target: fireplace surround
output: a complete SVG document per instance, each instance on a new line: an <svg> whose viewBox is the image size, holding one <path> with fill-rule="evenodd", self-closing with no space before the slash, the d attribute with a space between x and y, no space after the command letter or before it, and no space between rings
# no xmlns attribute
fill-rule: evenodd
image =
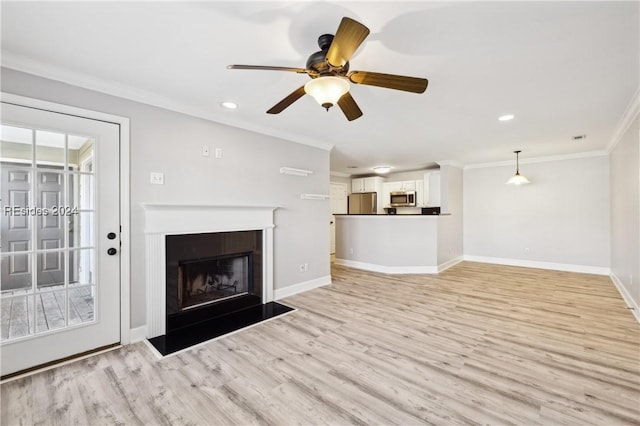
<svg viewBox="0 0 640 426"><path fill-rule="evenodd" d="M169 333L227 313L262 304L262 271L263 255L261 230L169 235L165 236L166 268L166 332Z"/></svg>
<svg viewBox="0 0 640 426"><path fill-rule="evenodd" d="M253 251L252 257L254 261L253 277L259 277L259 284L254 279L254 296L259 297L262 305L273 301L273 213L276 207L262 206L187 205L181 204L145 204L143 206L145 214L147 321L147 339L161 336L176 328L184 326L180 319L174 324L171 309L167 310L167 280L169 269L173 270L177 281L179 270L178 262L174 265L169 265L167 259L167 242L185 235L196 235L219 234L224 236L233 233L255 232L261 238L254 240L255 250L249 250L244 246L236 248L229 253L204 252L183 260L189 261L236 255ZM256 267L256 252L260 253L261 263ZM200 312L204 310L194 308L186 311Z"/></svg>

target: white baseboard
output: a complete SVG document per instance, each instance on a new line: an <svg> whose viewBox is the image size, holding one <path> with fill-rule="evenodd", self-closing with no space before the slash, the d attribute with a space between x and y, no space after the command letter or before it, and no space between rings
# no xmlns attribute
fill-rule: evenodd
<svg viewBox="0 0 640 426"><path fill-rule="evenodd" d="M289 286L279 289L274 289L274 300L278 300L284 298L320 287L331 284L331 275L321 277Z"/></svg>
<svg viewBox="0 0 640 426"><path fill-rule="evenodd" d="M552 262L532 261L519 259L499 258L487 257L482 256L464 255L463 258L466 261L515 266L544 269L571 272L610 276L610 268L581 265L554 263Z"/></svg>
<svg viewBox="0 0 640 426"><path fill-rule="evenodd" d="M438 265L438 272L441 272L463 261L463 258L464 257L460 256Z"/></svg>
<svg viewBox="0 0 640 426"><path fill-rule="evenodd" d="M631 296L626 288L621 281L615 274L611 273L610 277L626 304L629 309L632 313L638 322L640 323L640 307L636 302Z"/></svg>
<svg viewBox="0 0 640 426"><path fill-rule="evenodd" d="M147 329L146 325L143 326L138 327L131 329L130 330L130 342L131 344L146 340L147 330Z"/></svg>
<svg viewBox="0 0 640 426"><path fill-rule="evenodd" d="M364 270L388 274L437 274L440 269L436 266L387 266L355 261L343 259L335 259L335 263L341 265Z"/></svg>

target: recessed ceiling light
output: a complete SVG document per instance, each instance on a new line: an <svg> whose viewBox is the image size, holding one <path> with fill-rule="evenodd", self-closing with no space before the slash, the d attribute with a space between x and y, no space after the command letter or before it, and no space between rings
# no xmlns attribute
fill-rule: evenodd
<svg viewBox="0 0 640 426"><path fill-rule="evenodd" d="M381 174L388 173L391 169L391 167L389 166L377 166L372 169L377 173L383 173Z"/></svg>
<svg viewBox="0 0 640 426"><path fill-rule="evenodd" d="M514 117L514 115L510 114L505 114L507 115L503 115L498 118L499 121L508 121L513 119Z"/></svg>
<svg viewBox="0 0 640 426"><path fill-rule="evenodd" d="M224 101L226 102L221 102L221 104L220 104L223 108L230 109L237 109L238 107L238 105L236 103L228 101Z"/></svg>

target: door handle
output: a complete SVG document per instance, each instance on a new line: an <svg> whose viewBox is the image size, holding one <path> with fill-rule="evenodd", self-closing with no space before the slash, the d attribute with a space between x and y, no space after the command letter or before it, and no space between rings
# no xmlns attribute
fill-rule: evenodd
<svg viewBox="0 0 640 426"><path fill-rule="evenodd" d="M110 248L107 250L107 254L111 256L115 255L117 252L118 251L114 248Z"/></svg>

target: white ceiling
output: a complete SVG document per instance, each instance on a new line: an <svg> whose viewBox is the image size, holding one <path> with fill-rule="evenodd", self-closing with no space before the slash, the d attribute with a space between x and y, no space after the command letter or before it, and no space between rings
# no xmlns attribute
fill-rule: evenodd
<svg viewBox="0 0 640 426"><path fill-rule="evenodd" d="M605 150L625 110L639 86L639 2L390 2L10 2L2 1L2 65L296 141L319 146L332 146L331 170L348 174L367 173L374 165L389 164L398 171L420 168L445 159L470 164L513 159L512 150L522 149L521 159ZM304 67L307 57L318 49L316 39L322 33L334 33L342 16L348 16L368 26L372 32L351 60L351 70L364 70L429 78L429 89L422 95L353 84L350 91L365 115L349 123L337 107L326 112L307 95L277 116L264 112L308 80L308 76L287 72L227 70L228 63ZM239 103L238 110L222 110L220 102L229 100ZM508 113L516 115L513 121L499 123L498 116ZM571 137L586 133L587 138L577 143Z"/></svg>

